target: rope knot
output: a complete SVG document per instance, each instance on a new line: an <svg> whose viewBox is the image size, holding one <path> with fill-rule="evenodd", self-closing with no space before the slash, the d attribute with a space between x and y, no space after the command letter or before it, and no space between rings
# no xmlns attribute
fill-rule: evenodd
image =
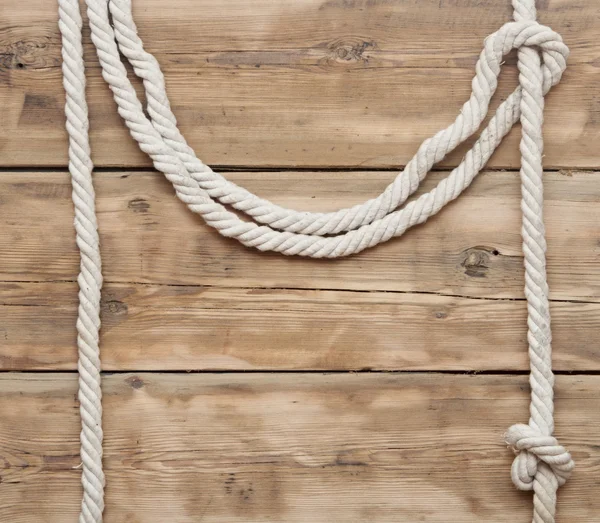
<svg viewBox="0 0 600 523"><path fill-rule="evenodd" d="M574 463L569 452L559 444L557 439L550 435L545 435L537 429L525 424L515 424L509 428L505 436L505 441L516 454L511 470L512 481L519 490L532 490L535 477L538 472L538 466L540 462L545 463L554 474L559 487L564 485L574 468Z"/></svg>

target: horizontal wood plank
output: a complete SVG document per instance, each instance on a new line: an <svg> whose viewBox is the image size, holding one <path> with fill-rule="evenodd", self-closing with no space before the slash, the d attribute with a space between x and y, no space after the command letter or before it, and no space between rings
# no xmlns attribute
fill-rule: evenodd
<svg viewBox="0 0 600 523"><path fill-rule="evenodd" d="M135 374L104 377L105 463L108 481L106 523L219 522L394 522L401 521L497 523L531 521L531 494L518 492L510 482L511 455L501 437L510 424L527 419L528 386L526 377L500 376L442 376L431 374L371 374L313 375L291 374L212 375ZM75 519L80 502L77 385L75 374L1 374L0 379L0 475L0 520L18 523L40 521L61 523ZM558 510L561 522L594 523L600 510L597 478L600 467L600 451L596 436L600 431L600 376L560 376L556 385L557 435L574 456L577 467L571 480L560 490Z"/></svg>
<svg viewBox="0 0 600 523"><path fill-rule="evenodd" d="M103 290L101 339L102 363L104 370L188 370L207 369L230 370L357 370L365 369L408 370L528 370L525 301L507 300L487 300L414 293L366 292L277 289L109 284ZM0 289L0 370L39 370L76 369L77 361L75 321L77 313L77 287L75 283L2 283ZM551 308L553 324L554 366L555 370L584 371L600 370L600 352L596 349L600 303L554 302Z"/></svg>
<svg viewBox="0 0 600 523"><path fill-rule="evenodd" d="M483 7L479 0L433 0L286 0L275 3L269 0L187 0L167 5L161 0L139 0L134 3L136 21L147 46L163 66L174 111L183 132L205 162L216 165L243 166L392 167L406 164L422 141L450 123L468 97L475 64L485 37L511 19L510 1L491 0ZM65 166L67 157L60 64L60 41L55 3L39 0L5 0L0 20L0 100L4 119L0 131L0 166ZM572 52L563 82L548 96L544 130L546 167L599 168L600 110L594 90L600 81L597 0L541 2L538 19L561 33ZM103 80L86 30L86 55L93 155L98 166L146 166L150 164L127 133ZM519 168L518 133L515 129L490 162L491 167ZM496 99L504 99L517 83L514 57L508 59ZM455 166L467 149L463 146L443 164Z"/></svg>
<svg viewBox="0 0 600 523"><path fill-rule="evenodd" d="M99 173L95 176L104 275L107 282L210 286L416 292L487 298L523 298L523 265L520 232L520 185L518 172L488 172L480 176L463 195L422 226L414 228L402 237L349 258L331 260L313 260L251 250L230 239L223 238L177 200L170 184L157 173ZM66 173L14 173L0 175L0 195L4 224L0 231L0 242L7 247L0 257L0 281L75 281L80 259L74 241L70 180ZM600 294L600 204L599 173L566 171L545 173L545 218L547 226L549 280L552 300L597 301ZM228 178L267 198L288 207L309 210L331 210L361 202L379 193L394 176L387 172L339 172L253 173L227 173ZM431 173L424 188L432 188L446 173Z"/></svg>

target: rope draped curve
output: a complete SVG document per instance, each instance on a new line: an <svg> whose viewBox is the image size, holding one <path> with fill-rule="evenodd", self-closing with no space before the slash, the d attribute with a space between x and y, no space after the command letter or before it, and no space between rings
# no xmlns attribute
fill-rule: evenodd
<svg viewBox="0 0 600 523"><path fill-rule="evenodd" d="M317 258L334 258L351 255L403 234L408 228L426 221L469 186L515 123L521 121L522 236L525 267L525 293L527 298L531 396L529 423L511 426L504 439L516 454L511 475L516 488L534 491L534 522L555 523L557 488L566 482L574 466L570 455L553 436L553 376L551 366L551 338L545 253L546 247L543 217L542 146L544 95L561 80L569 52L560 35L536 21L535 0L513 0L514 19L486 38L472 82L472 94L452 124L424 141L412 159L380 195L361 204L329 213L300 212L276 205L232 183L203 164L181 134L167 96L164 76L155 57L144 49L132 15L131 0L86 0L88 18L103 77L112 91L118 111L142 151L148 154L154 165L172 183L178 198L221 234L256 249ZM83 497L79 523L102 522L105 480L102 468L102 441L99 336L100 321L99 312L102 279L89 142L83 54L81 42L82 21L78 0L58 0L63 62L63 81L66 93L66 114L69 137L69 167L72 179L77 243L81 253L78 330L80 411L82 420L81 444ZM499 107L459 165L431 191L406 203L433 166L480 129L495 91L504 55L518 49L519 85ZM120 58L125 56L144 85L147 116ZM243 219L224 206L240 211L248 219Z"/></svg>

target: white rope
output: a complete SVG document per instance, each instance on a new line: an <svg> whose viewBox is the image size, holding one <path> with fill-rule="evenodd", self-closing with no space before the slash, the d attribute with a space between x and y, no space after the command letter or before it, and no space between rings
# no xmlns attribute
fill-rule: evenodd
<svg viewBox="0 0 600 523"><path fill-rule="evenodd" d="M132 17L131 0L86 0L91 33L106 82L112 91L120 114L139 146L172 183L178 197L210 226L247 246L288 255L335 258L350 255L403 234L410 227L424 222L457 196L473 181L515 122L522 121L521 165L523 225L522 229L528 314L531 398L529 425L512 425L505 439L517 455L512 466L512 480L519 489L534 491L534 523L555 523L556 491L568 478L574 465L571 457L553 436L553 376L551 368L551 338L545 260L546 249L542 211L542 132L544 95L560 81L569 51L558 34L537 22L534 0L513 0L514 19L487 38L478 61L471 95L452 124L424 142L405 168L380 195L359 205L329 213L300 212L284 208L258 197L222 177L201 162L180 133L167 96L164 78L156 58L144 50ZM81 252L80 297L78 336L82 428L81 439L83 497L80 523L102 522L104 487L102 450L100 370L98 343L100 287L102 282L88 140L88 125L81 40L81 19L78 0L59 0L60 28L63 40L63 73L67 98L66 111L77 242ZM401 208L433 166L477 131L487 115L505 54L518 48L519 86L500 106L460 164L432 190ZM135 74L143 80L147 103L147 117L121 60L120 53L132 64ZM239 210L250 220L243 220L223 205Z"/></svg>
<svg viewBox="0 0 600 523"><path fill-rule="evenodd" d="M100 302L102 281L101 264L95 207L95 196L92 180L92 165L88 135L88 114L85 96L85 79L83 53L81 37L82 20L77 0L59 0L59 26L62 37L63 82L66 93L66 124L69 136L69 167L73 187L72 198L74 203L76 238L81 257L79 283L79 304L77 325L79 358L78 362L80 414L82 419L81 446L83 496L79 521L83 523L101 521L104 507L104 490L105 480L102 465L102 414L100 376L99 336L100 320Z"/></svg>

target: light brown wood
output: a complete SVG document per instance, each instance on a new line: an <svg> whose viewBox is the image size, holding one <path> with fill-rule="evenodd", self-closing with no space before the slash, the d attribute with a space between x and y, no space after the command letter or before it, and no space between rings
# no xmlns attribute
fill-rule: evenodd
<svg viewBox="0 0 600 523"><path fill-rule="evenodd" d="M457 522L524 523L531 520L531 496L513 488L509 473L512 456L501 437L510 424L527 419L528 386L526 376L461 376L426 374L360 374L324 375L288 374L218 375L204 374L178 375L158 374L107 375L104 380L105 462L108 480L106 522L180 523L287 522ZM0 441L1 451L0 520L16 523L74 521L79 505L78 408L75 400L76 376L72 374L6 374L0 375ZM600 505L597 476L600 458L596 435L600 432L600 377L560 377L557 383L557 435L572 452L578 465L570 482L561 489L558 509L561 522L596 523Z"/></svg>
<svg viewBox="0 0 600 523"><path fill-rule="evenodd" d="M510 1L452 0L350 0L238 0L226 2L219 0L136 0L133 8L142 38L164 68L172 104L184 134L207 164L253 166L404 166L424 139L451 123L469 95L474 66L485 37L511 19ZM60 44L55 3L42 0L3 0L0 40L0 106L4 112L0 135L0 166L65 166L67 151L60 69ZM597 0L555 0L539 3L539 20L561 33L572 52L563 82L548 96L544 130L546 167L599 167L600 108L594 95L600 82ZM148 166L148 161L125 131L103 80L91 44L86 40L93 157L98 166ZM489 166L519 168L518 131L513 131ZM504 99L516 86L516 66L510 57L496 99ZM456 165L466 149L461 147L444 165Z"/></svg>
<svg viewBox="0 0 600 523"><path fill-rule="evenodd" d="M481 175L463 195L427 223L386 244L345 259L323 261L284 256L247 249L235 241L221 237L177 199L170 184L157 173L96 173L97 202L103 257L103 271L107 282L249 287L418 292L486 298L523 298L523 265L520 232L520 180L517 172L489 172ZM11 247L0 256L0 281L75 281L79 260L74 240L70 180L66 173L14 173L0 175L0 194L4 223L0 231L0 242ZM598 301L600 290L600 265L598 261L600 229L600 185L598 172L550 172L545 174L549 280L552 300ZM228 173L229 178L278 203L297 209L334 209L362 201L379 193L392 178L389 172L351 173L345 172L253 173ZM431 188L446 173L436 173L429 176L426 188Z"/></svg>
<svg viewBox="0 0 600 523"><path fill-rule="evenodd" d="M528 370L525 301L487 300L414 293L331 291L292 289L228 288L123 284L107 284L103 291L101 340L102 362L104 370L193 370L197 369L252 370L344 370L378 369L401 370ZM75 283L2 283L0 287L0 370L51 370L76 368L75 322L77 311L77 288ZM554 358L554 369L572 371L600 370L600 354L596 348L600 303L554 302L552 306Z"/></svg>
<svg viewBox="0 0 600 523"><path fill-rule="evenodd" d="M355 257L333 261L297 259L251 251L216 234L177 200L170 185L150 167L123 126L100 71L86 28L84 35L93 151L105 282L102 301L102 349L107 490L105 523L265 523L530 522L531 494L516 492L508 476L512 457L501 436L513 422L527 422L529 401L520 227L519 128L513 130L474 185L438 216L400 238ZM297 209L331 210L361 202L379 193L397 173L368 170L404 166L423 140L451 122L469 94L475 63L485 37L511 18L510 0L134 0L140 34L163 67L172 104L184 134L206 163L224 168L227 177L280 204ZM63 105L56 3L39 0L0 0L0 408L0 522L75 522L81 500L77 377L76 368L75 326L79 256L75 244ZM559 523L595 523L599 516L600 353L597 346L600 312L600 171L600 107L596 91L600 81L598 0L538 0L539 20L561 33L572 52L563 82L548 96L545 117L545 213L552 315L558 437L577 461L574 476L559 492ZM515 56L508 57L493 108L517 85ZM466 150L462 146L438 167L456 166ZM430 174L425 191L447 174Z"/></svg>
<svg viewBox="0 0 600 523"><path fill-rule="evenodd" d="M215 234L173 196L171 186L155 173L96 173L96 183L105 277L102 338L104 369L134 370L255 369L527 370L520 228L518 173L485 172L461 198L428 223L383 246L354 257L333 261L319 261L260 254ZM0 337L0 367L6 370L74 369L76 360L75 339L77 252L74 244L69 179L66 173L17 173L4 173L0 178L0 194L5 220L0 236L9 249L0 258ZM545 173L550 275L556 369L591 370L600 368L595 345L598 313L598 238L600 217L598 173ZM369 198L390 179L390 173L228 173L232 179L271 199L295 208L342 207ZM446 173L432 173L430 187Z"/></svg>

